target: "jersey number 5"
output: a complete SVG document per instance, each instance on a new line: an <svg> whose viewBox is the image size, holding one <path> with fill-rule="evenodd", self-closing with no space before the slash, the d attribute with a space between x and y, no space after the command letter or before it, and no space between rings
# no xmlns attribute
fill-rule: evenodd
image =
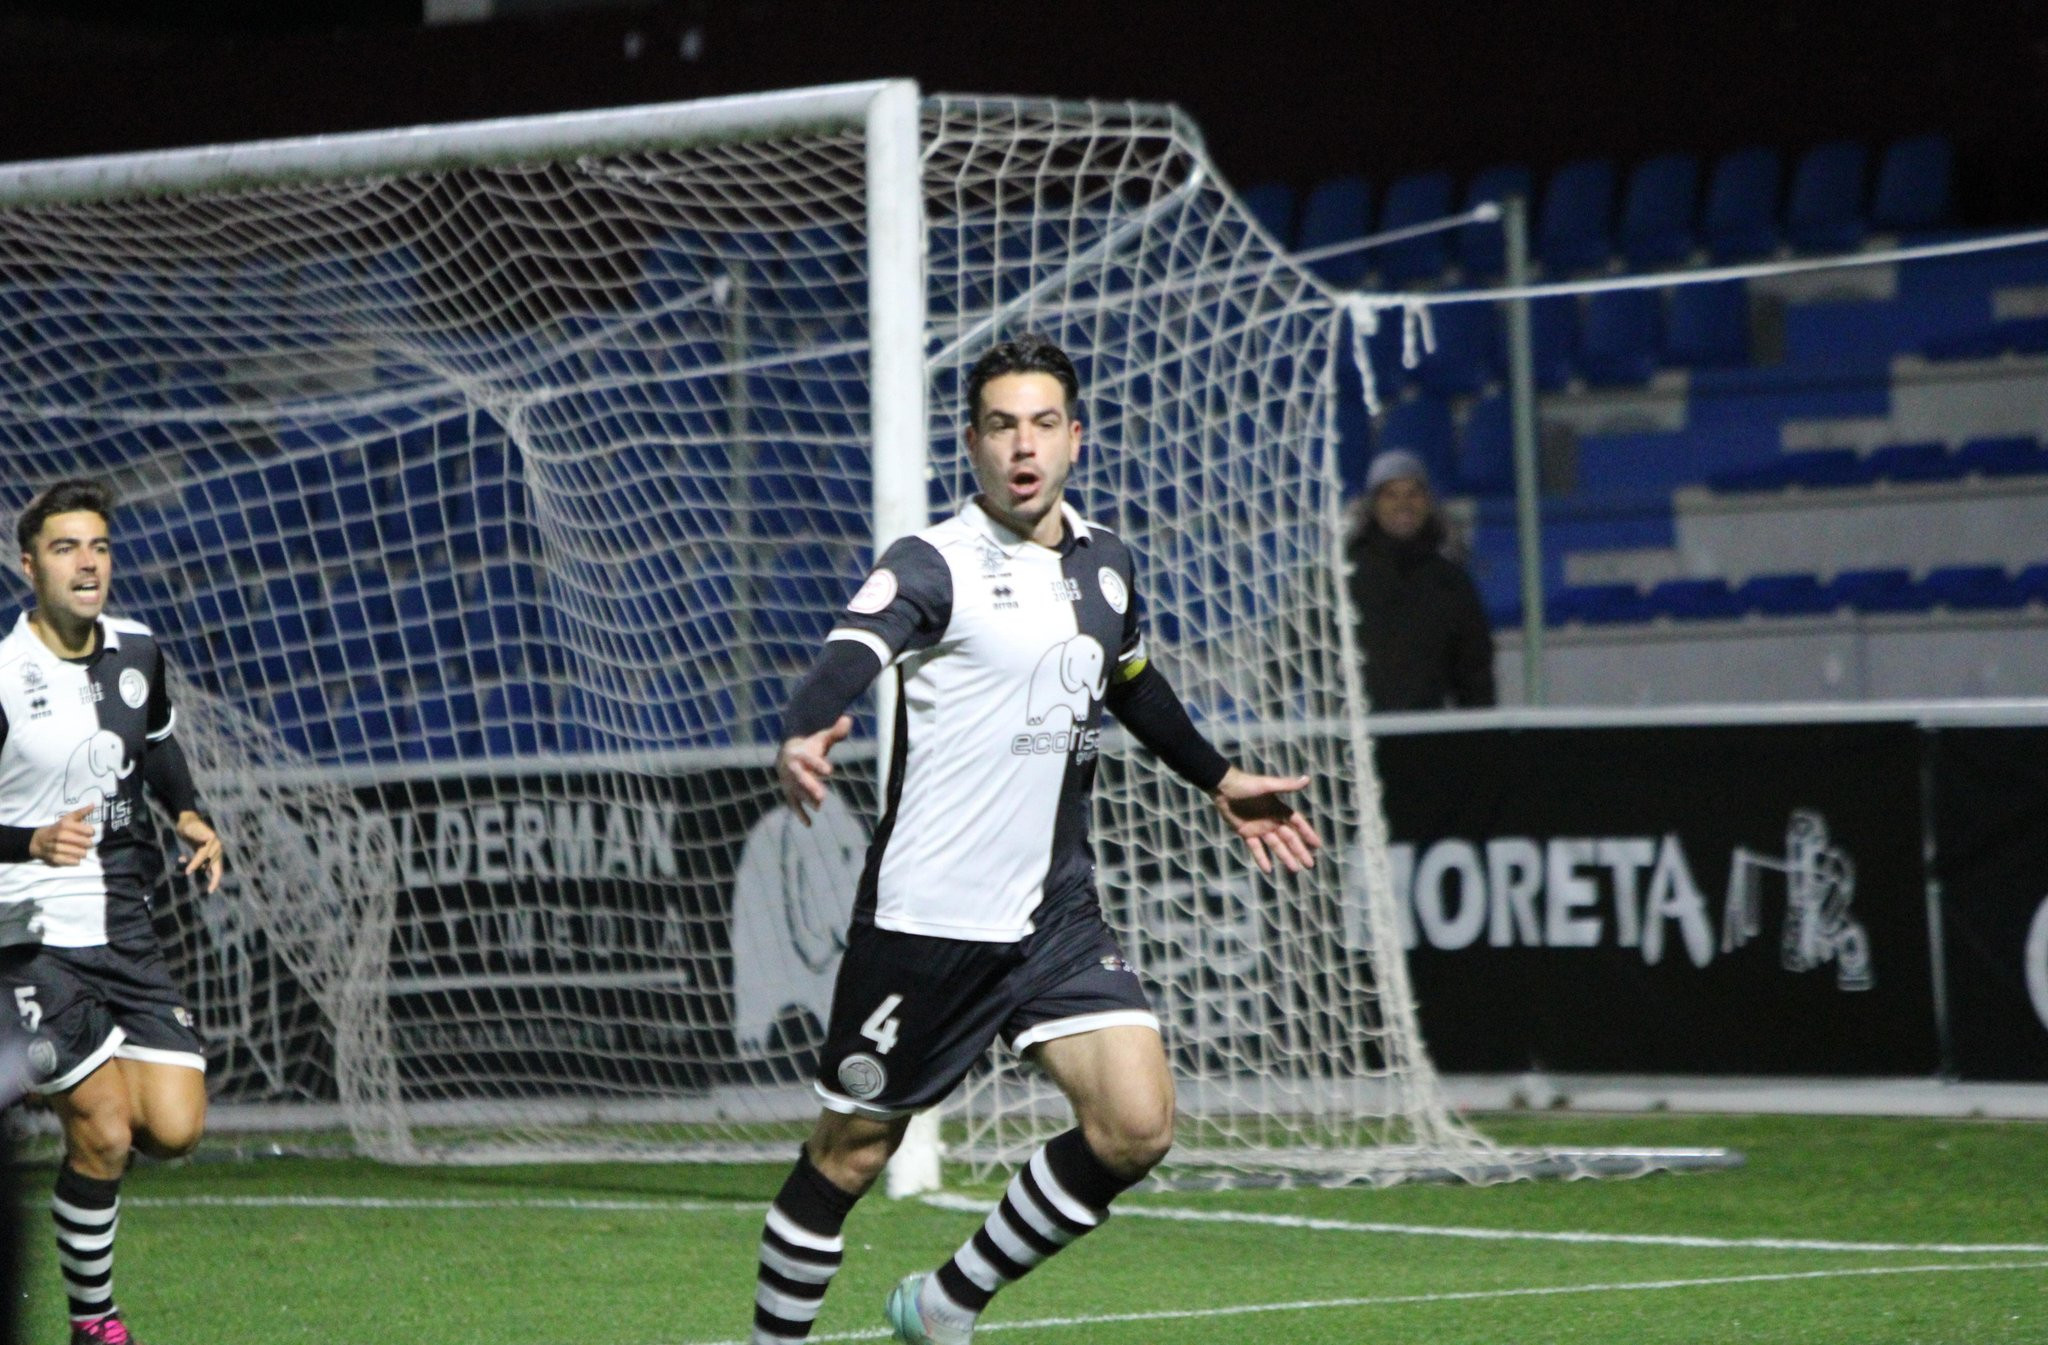
<svg viewBox="0 0 2048 1345"><path fill-rule="evenodd" d="M898 1041L900 1021L893 1013L903 999L902 994L892 994L884 1000L864 1022L860 1030L862 1036L873 1042L877 1055L886 1055Z"/></svg>
<svg viewBox="0 0 2048 1345"><path fill-rule="evenodd" d="M14 989L18 1015L25 1030L32 1033L39 1029L42 1014L42 1010L36 999L37 986L21 986Z"/></svg>

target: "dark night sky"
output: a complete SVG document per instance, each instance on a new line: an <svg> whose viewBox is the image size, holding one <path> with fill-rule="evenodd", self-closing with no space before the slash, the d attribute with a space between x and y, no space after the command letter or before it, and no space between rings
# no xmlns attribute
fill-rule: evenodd
<svg viewBox="0 0 2048 1345"><path fill-rule="evenodd" d="M1304 186L1331 172L1358 171L1383 184L1399 172L1520 160L1541 170L1584 153L1632 159L1669 148L1709 154L1753 142L1795 151L1822 139L1946 131L1958 143L1964 220L1988 226L2048 217L2048 1L1733 4L1289 3L1285 0L1052 0L1001 8L952 0L673 0L471 25L421 27L416 0L249 0L220 4L16 0L0 8L0 161L640 103L888 75L914 75L927 89L1178 101L1196 117L1226 174L1241 185L1276 176Z"/></svg>

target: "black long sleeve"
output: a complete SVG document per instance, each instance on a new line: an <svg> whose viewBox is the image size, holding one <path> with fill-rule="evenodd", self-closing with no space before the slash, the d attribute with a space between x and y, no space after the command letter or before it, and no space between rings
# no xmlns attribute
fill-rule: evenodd
<svg viewBox="0 0 2048 1345"><path fill-rule="evenodd" d="M830 727L882 670L882 663L875 651L859 640L829 640L815 662L793 690L783 716L782 739L812 735Z"/></svg>
<svg viewBox="0 0 2048 1345"><path fill-rule="evenodd" d="M144 782L174 819L186 811L197 811L198 803L195 784L182 748L173 736L149 743L144 755L143 768Z"/></svg>
<svg viewBox="0 0 2048 1345"><path fill-rule="evenodd" d="M1230 767L1230 762L1198 731L1164 675L1148 664L1133 678L1111 686L1105 699L1106 708L1143 744L1179 775L1205 792L1213 792Z"/></svg>

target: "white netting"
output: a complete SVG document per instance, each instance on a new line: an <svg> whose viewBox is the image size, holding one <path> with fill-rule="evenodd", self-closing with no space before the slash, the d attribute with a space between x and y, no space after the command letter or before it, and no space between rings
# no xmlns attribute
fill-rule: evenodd
<svg viewBox="0 0 2048 1345"><path fill-rule="evenodd" d="M785 1153L815 1109L805 1079L873 802L858 742L825 825L805 831L773 808L768 752L782 698L871 556L864 144L858 128L328 179L312 158L302 180L0 209L0 429L13 503L58 475L108 474L124 489L118 605L155 626L191 687L184 732L240 861L228 904L172 904L177 962L209 1013L221 1101L340 1108L361 1148L383 1156ZM1042 328L1080 357L1090 449L1075 480L1081 507L1132 541L1159 660L1215 737L1246 760L1315 777L1307 802L1331 847L1312 878L1266 882L1251 872L1198 796L1122 745L1105 752L1097 826L1106 906L1160 995L1187 1118L1177 1164L1314 1179L1527 1172L1449 1116L1414 1027L1337 564L1338 480L1330 459L1336 359L1349 357L1336 302L1260 233L1172 111L946 98L924 105L935 512L967 489L957 436L961 371L991 338ZM950 1113L975 1164L1012 1162L1055 1121L1032 1083L1006 1064L978 1074Z"/></svg>

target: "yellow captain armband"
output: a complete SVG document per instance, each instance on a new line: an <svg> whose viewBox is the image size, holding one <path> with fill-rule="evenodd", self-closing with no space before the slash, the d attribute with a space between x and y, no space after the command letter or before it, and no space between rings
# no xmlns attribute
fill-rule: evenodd
<svg viewBox="0 0 2048 1345"><path fill-rule="evenodd" d="M1138 677L1149 665L1149 658L1143 654L1119 665L1114 679L1120 683L1126 683Z"/></svg>

